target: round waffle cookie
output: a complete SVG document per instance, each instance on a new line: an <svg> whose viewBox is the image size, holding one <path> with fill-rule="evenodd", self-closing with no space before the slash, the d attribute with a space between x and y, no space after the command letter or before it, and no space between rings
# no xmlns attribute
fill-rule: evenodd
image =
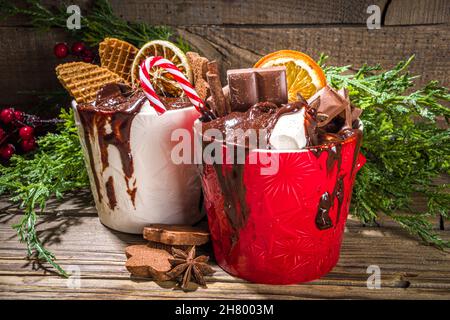
<svg viewBox="0 0 450 320"><path fill-rule="evenodd" d="M106 68L91 64L82 62L72 62L59 65L56 68L57 77L63 86L76 101L78 103L88 103L94 101L96 98L97 93L100 88L106 84L111 83L124 82L124 80L118 75Z"/></svg>
<svg viewBox="0 0 450 320"><path fill-rule="evenodd" d="M127 84L131 85L131 70L133 62L137 53L138 53L138 49L129 43L118 39L112 38L105 38L99 45L99 54L101 62L101 66L106 68L122 77Z"/></svg>

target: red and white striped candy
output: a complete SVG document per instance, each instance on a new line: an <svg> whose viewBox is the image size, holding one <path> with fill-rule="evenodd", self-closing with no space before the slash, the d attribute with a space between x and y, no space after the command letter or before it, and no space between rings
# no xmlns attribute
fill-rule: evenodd
<svg viewBox="0 0 450 320"><path fill-rule="evenodd" d="M166 109L156 93L151 83L150 79L151 77L149 71L155 66L163 68L172 75L172 76L182 88L184 92L196 109L201 113L204 108L204 103L200 98L190 83L182 72L170 61L160 56L152 56L147 58L141 63L139 72L140 78L140 84L150 103L159 114L165 113Z"/></svg>

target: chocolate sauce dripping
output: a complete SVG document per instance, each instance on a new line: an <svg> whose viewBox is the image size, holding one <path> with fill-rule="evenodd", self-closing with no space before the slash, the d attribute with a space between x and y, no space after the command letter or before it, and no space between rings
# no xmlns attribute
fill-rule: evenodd
<svg viewBox="0 0 450 320"><path fill-rule="evenodd" d="M329 212L334 205L335 199L337 199L338 203L337 215L336 217L335 226L336 228L340 220L341 210L344 198L344 185L343 176L338 178L333 191L331 195L327 192L323 194L320 200L318 209L315 220L316 225L319 230L324 230L332 227L333 225L332 221L329 215Z"/></svg>
<svg viewBox="0 0 450 320"><path fill-rule="evenodd" d="M107 195L109 202L109 206L111 210L114 210L117 204L117 201L115 193L114 184L114 180L112 176L111 175L105 185L106 189Z"/></svg>
<svg viewBox="0 0 450 320"><path fill-rule="evenodd" d="M337 226L339 222L341 213L341 208L343 203L344 193L344 187L343 176L339 177L336 183L334 192L333 193L333 197L336 197L338 201L338 209L335 224L335 226Z"/></svg>
<svg viewBox="0 0 450 320"><path fill-rule="evenodd" d="M239 238L239 232L247 223L249 212L246 202L246 190L243 179L244 173L244 164L238 162L238 155L241 151L236 150L230 169L223 166L223 164L213 164L222 192L224 200L224 211L234 232L232 236L232 245L235 245ZM244 148L245 158L248 154L248 148ZM238 146L236 148L242 148L244 147Z"/></svg>
<svg viewBox="0 0 450 320"><path fill-rule="evenodd" d="M139 112L146 99L142 93L133 97L131 91L125 91L126 87L117 86L117 84L111 84L104 87L99 93L97 99L98 104L104 104L101 108L94 105L81 105L78 109L81 121L83 125L86 145L89 155L90 163L99 199L100 202L102 198L100 191L100 182L94 168L95 168L92 153L92 147L89 136L93 139L97 139L99 144L102 163L102 172L109 166L108 155L108 145L114 145L119 152L125 181L127 186L127 192L130 196L131 201L135 206L136 185L130 186L130 180L133 176L134 170L133 160L131 152L130 139L131 126L134 118ZM112 209L117 205L110 201L116 198L108 195L109 205ZM110 123L111 129L111 133L106 133L106 124ZM131 105L123 109L123 104L128 101L132 101ZM108 192L108 183L111 184L110 179L105 185L108 194L112 189L110 185ZM97 135L95 135L95 128L97 128Z"/></svg>
<svg viewBox="0 0 450 320"><path fill-rule="evenodd" d="M352 164L351 175L353 178L354 170L356 169L356 165L358 157L362 143L362 139L363 135L362 136L362 131L358 129L353 129L351 131L353 135L356 135L356 143L353 156L353 160Z"/></svg>
<svg viewBox="0 0 450 320"><path fill-rule="evenodd" d="M329 216L329 212L332 206L332 196L331 198L329 194L330 193L326 192L321 196L317 213L315 220L316 227L320 230L325 230L331 228L333 225L330 217Z"/></svg>
<svg viewBox="0 0 450 320"><path fill-rule="evenodd" d="M93 156L92 145L89 138L90 135L93 135L93 129L95 126L94 122L94 118L92 114L87 112L82 112L81 113L79 109L79 114L80 120L83 125L84 138L86 147L87 149L90 167L96 188L99 203L102 201L102 195L100 191L100 184L98 176L95 171L95 165Z"/></svg>
<svg viewBox="0 0 450 320"><path fill-rule="evenodd" d="M305 131L305 135L307 143L306 142L306 147L318 145L319 143L319 135L317 123L316 119L317 115L317 112L315 108L312 108L308 106L306 106L304 122Z"/></svg>

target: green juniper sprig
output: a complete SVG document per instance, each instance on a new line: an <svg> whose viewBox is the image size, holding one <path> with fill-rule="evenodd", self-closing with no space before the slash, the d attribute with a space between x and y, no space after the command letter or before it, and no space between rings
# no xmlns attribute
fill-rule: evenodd
<svg viewBox="0 0 450 320"><path fill-rule="evenodd" d="M365 223L374 223L380 213L384 213L398 223L410 233L419 237L425 242L440 247L450 247L450 242L442 240L433 230L433 226L429 221L429 217L449 217L450 203L449 184L435 182L436 177L450 174L450 129L437 126L437 117L443 117L448 125L450 117L450 109L442 104L450 101L449 88L440 87L435 80L421 88L411 92L416 77L409 75L408 68L414 57L400 63L391 70L383 71L380 66L370 66L364 65L355 73L348 73L350 66L339 67L325 66L326 57L322 56L320 61L326 73L328 82L336 88L347 87L353 104L364 110L361 117L364 125L364 134L362 150L368 161L357 176L352 203L352 212ZM413 195L418 195L427 199L427 209L424 213L415 209L413 203Z"/></svg>
<svg viewBox="0 0 450 320"><path fill-rule="evenodd" d="M42 30L48 30L51 28L62 28L67 30L71 35L75 39L83 41L92 46L96 46L107 37L112 37L124 40L131 43L139 48L147 42L153 40L172 40L185 52L191 49L189 45L179 37L175 37L173 30L169 27L165 26L156 26L143 23L129 22L115 15L108 0L94 0L92 7L81 18L81 29L77 30L69 30L66 26L66 21L70 14L66 13L67 4L63 4L57 7L50 8L43 5L41 0L26 0L27 7L20 7L12 3L8 0L0 0L0 17L5 18L9 16L23 15L29 18L32 26Z"/></svg>
<svg viewBox="0 0 450 320"><path fill-rule="evenodd" d="M65 272L55 261L55 256L45 248L43 243L39 239L36 228L38 213L44 211L48 200L53 197L62 198L65 192L88 187L88 177L74 120L73 111L69 112L62 110L60 117L64 121L60 123L58 133L50 133L38 139L38 151L32 156L13 155L9 166L0 166L0 194L9 194L12 201L19 203L25 213L19 223L13 226L22 242L26 243L29 257L35 257L39 260L48 261L62 276L68 276Z"/></svg>

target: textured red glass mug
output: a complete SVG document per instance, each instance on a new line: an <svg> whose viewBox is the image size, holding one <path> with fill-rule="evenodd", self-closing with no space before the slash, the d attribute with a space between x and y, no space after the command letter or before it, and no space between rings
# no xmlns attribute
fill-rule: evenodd
<svg viewBox="0 0 450 320"><path fill-rule="evenodd" d="M338 262L345 224L349 210L353 185L357 171L365 164L365 158L359 152L362 135L353 135L340 143L311 149L285 152L258 150L248 152L244 164L201 164L200 169L204 198L216 261L227 272L238 277L257 283L280 284L291 284L315 280L328 273ZM267 167L267 157L278 156L276 174L263 173ZM223 146L223 158L229 157L229 149ZM195 131L197 138L201 138L198 120ZM266 161L258 160L264 152ZM256 161L249 161L257 153Z"/></svg>

